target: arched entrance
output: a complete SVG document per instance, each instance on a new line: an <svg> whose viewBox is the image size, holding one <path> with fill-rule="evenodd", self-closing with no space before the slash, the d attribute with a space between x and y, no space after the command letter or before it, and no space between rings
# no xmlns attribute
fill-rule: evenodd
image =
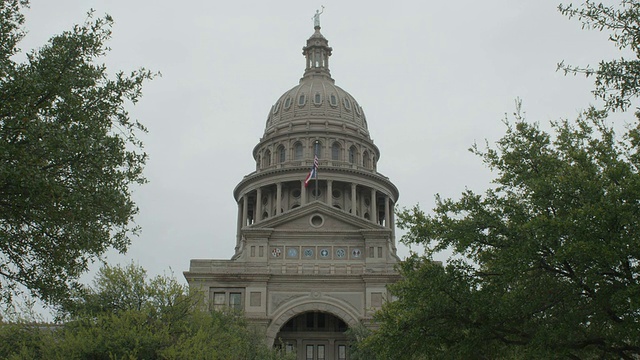
<svg viewBox="0 0 640 360"><path fill-rule="evenodd" d="M275 346L284 348L288 352L295 352L299 360L348 360L348 340L345 332L349 326L344 321L331 313L318 311L309 311L300 314L287 321L280 329L276 336Z"/></svg>

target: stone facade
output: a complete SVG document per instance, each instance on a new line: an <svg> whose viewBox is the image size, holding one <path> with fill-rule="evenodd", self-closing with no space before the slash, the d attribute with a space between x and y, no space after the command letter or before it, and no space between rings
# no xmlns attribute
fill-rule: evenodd
<svg viewBox="0 0 640 360"><path fill-rule="evenodd" d="M299 84L283 94L269 111L264 134L253 151L256 169L241 180L233 192L238 205L235 255L229 260L191 259L190 269L184 274L191 287L202 289L211 308L232 307L242 310L253 325L263 330L268 344L282 346L291 351L297 351L299 359L348 359L347 340L343 332L349 327L361 323L369 327L373 312L388 299L386 286L399 278L394 266L397 262L393 208L398 198L398 190L388 178L377 172L377 163L381 153L370 138L365 113L354 97L335 85L327 66L332 51L317 25L303 50L307 67ZM314 157L317 157L317 177L305 184L306 178L314 166Z"/></svg>

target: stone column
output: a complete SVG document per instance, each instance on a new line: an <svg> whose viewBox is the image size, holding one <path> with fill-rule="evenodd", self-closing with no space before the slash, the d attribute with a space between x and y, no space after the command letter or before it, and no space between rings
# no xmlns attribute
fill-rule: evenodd
<svg viewBox="0 0 640 360"><path fill-rule="evenodd" d="M238 205L237 222L237 245L239 245L241 236L242 220L242 214L243 216L242 207L242 200L240 201L238 201Z"/></svg>
<svg viewBox="0 0 640 360"><path fill-rule="evenodd" d="M332 180L327 180L327 190L326 199L326 203L328 206L332 206Z"/></svg>
<svg viewBox="0 0 640 360"><path fill-rule="evenodd" d="M357 206L356 197L356 186L358 186L354 183L351 183L351 201L352 215L356 216L356 204Z"/></svg>
<svg viewBox="0 0 640 360"><path fill-rule="evenodd" d="M260 186L256 191L256 197L255 212L254 216L255 222L258 222L262 220L262 213L261 209L262 201L262 192Z"/></svg>
<svg viewBox="0 0 640 360"><path fill-rule="evenodd" d="M390 217L391 219L390 224L392 232L392 238L395 239L395 204L392 200L391 202L391 212Z"/></svg>
<svg viewBox="0 0 640 360"><path fill-rule="evenodd" d="M281 202L282 196L282 183L278 182L280 183L277 183L276 200L276 214L273 215L276 216L279 214L280 214L282 206Z"/></svg>
<svg viewBox="0 0 640 360"><path fill-rule="evenodd" d="M242 223L242 227L243 227L247 226L248 214L248 195L246 194L244 195L243 196L243 204Z"/></svg>
<svg viewBox="0 0 640 360"><path fill-rule="evenodd" d="M388 195L385 195L385 227L390 228L390 207L389 205L390 199Z"/></svg>
<svg viewBox="0 0 640 360"><path fill-rule="evenodd" d="M377 224L377 220L378 214L376 198L376 190L372 188L371 191L371 200L370 205L372 210L371 211L371 220L372 222Z"/></svg>

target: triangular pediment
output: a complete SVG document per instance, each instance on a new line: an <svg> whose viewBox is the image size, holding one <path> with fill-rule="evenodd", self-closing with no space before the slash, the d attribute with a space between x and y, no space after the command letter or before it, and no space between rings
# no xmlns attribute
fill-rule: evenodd
<svg viewBox="0 0 640 360"><path fill-rule="evenodd" d="M288 211L275 217L261 221L243 229L246 230L270 229L274 231L306 231L329 232L355 232L365 230L389 230L372 222L355 216L321 202L317 201Z"/></svg>

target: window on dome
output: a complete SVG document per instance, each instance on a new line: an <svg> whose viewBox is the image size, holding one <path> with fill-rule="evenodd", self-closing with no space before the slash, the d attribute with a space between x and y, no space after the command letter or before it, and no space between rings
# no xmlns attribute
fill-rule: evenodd
<svg viewBox="0 0 640 360"><path fill-rule="evenodd" d="M320 105L322 100L321 95L320 93L316 93L314 97L314 104L316 105Z"/></svg>
<svg viewBox="0 0 640 360"><path fill-rule="evenodd" d="M330 102L331 106L336 107L337 105L337 98L335 94L331 94L330 97Z"/></svg>
<svg viewBox="0 0 640 360"><path fill-rule="evenodd" d="M360 116L362 114L362 110L360 106L356 103L357 104L354 104L355 111L358 116Z"/></svg>
<svg viewBox="0 0 640 360"><path fill-rule="evenodd" d="M343 102L345 109L350 111L351 109L351 105L350 101L346 98L345 99L344 97Z"/></svg>
<svg viewBox="0 0 640 360"><path fill-rule="evenodd" d="M274 116L279 110L280 105L280 101L278 101L274 106L273 111Z"/></svg>
<svg viewBox="0 0 640 360"><path fill-rule="evenodd" d="M294 146L294 160L302 160L303 156L303 147L301 143L300 142L296 142Z"/></svg>
<svg viewBox="0 0 640 360"><path fill-rule="evenodd" d="M353 164L355 163L356 155L356 150L355 146L351 146L349 149L349 163Z"/></svg>
<svg viewBox="0 0 640 360"><path fill-rule="evenodd" d="M306 101L306 96L303 94L301 94L298 100L298 105L300 106L304 106Z"/></svg>
<svg viewBox="0 0 640 360"><path fill-rule="evenodd" d="M263 167L267 167L271 165L271 154L270 150L266 150L262 159L263 161Z"/></svg>
<svg viewBox="0 0 640 360"><path fill-rule="evenodd" d="M332 160L340 160L341 156L341 148L339 143L338 142L334 142L331 149L331 156Z"/></svg>
<svg viewBox="0 0 640 360"><path fill-rule="evenodd" d="M291 98L289 97L288 96L285 100L284 105L284 109L287 110L290 108L291 104Z"/></svg>
<svg viewBox="0 0 640 360"><path fill-rule="evenodd" d="M286 154L285 147L282 145L281 144L278 148L277 152L278 154L278 162L281 163L285 162L286 158Z"/></svg>
<svg viewBox="0 0 640 360"><path fill-rule="evenodd" d="M370 157L368 151L365 151L363 154L363 167L368 168L370 168Z"/></svg>

